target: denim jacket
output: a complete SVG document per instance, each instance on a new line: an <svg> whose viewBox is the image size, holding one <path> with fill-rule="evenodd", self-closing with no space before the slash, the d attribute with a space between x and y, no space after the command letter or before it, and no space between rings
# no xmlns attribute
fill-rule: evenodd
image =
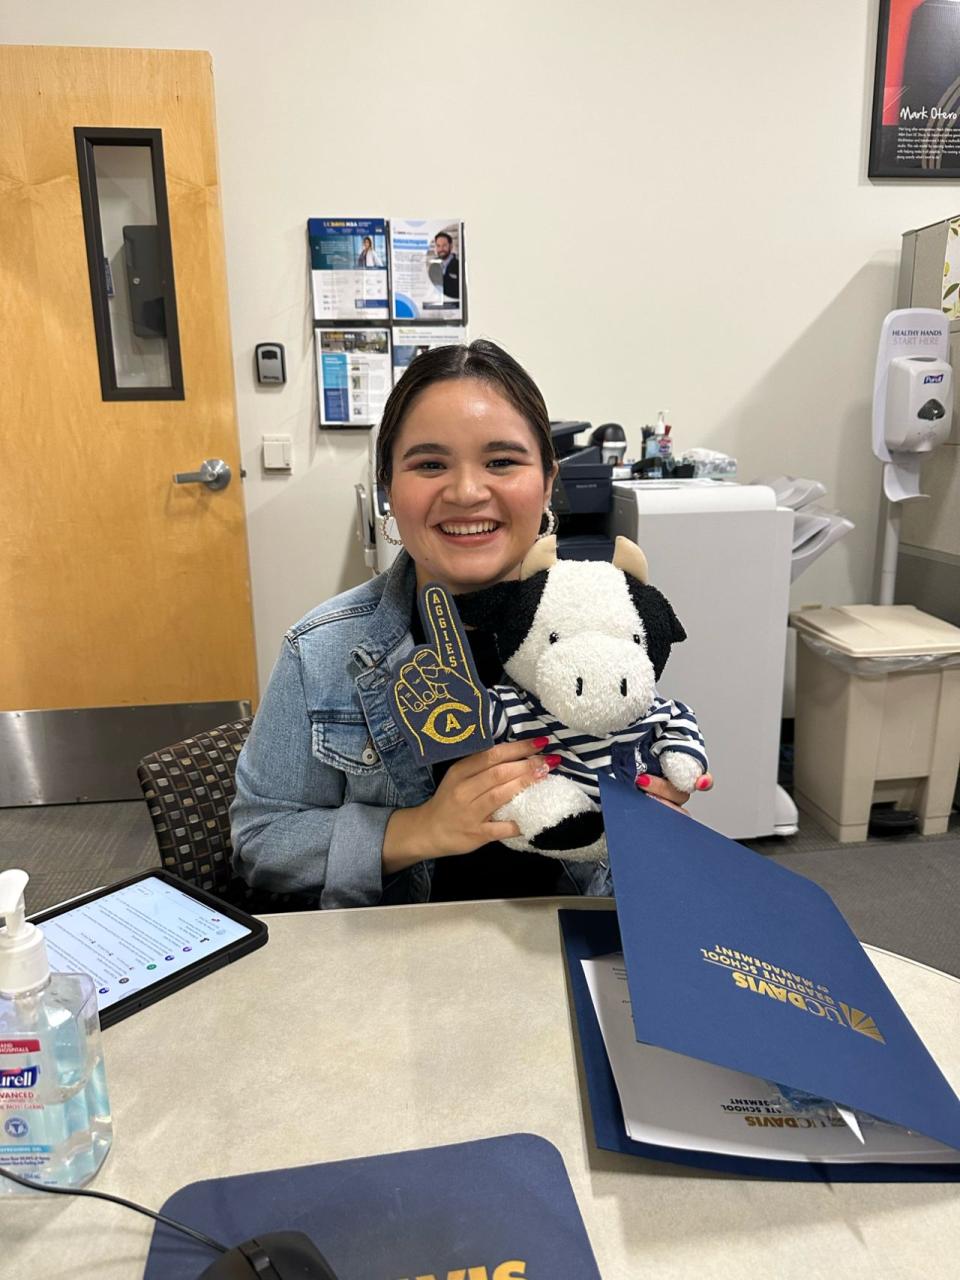
<svg viewBox="0 0 960 1280"><path fill-rule="evenodd" d="M425 860L384 879L381 865L384 830L393 810L423 804L435 790L431 769L417 761L391 716L387 690L391 669L415 648L410 626L416 591L415 565L404 551L387 572L318 606L288 632L236 770L236 798L231 809L234 868L253 888L318 895L324 909L429 900L433 862ZM604 863L562 863L571 892L610 895L610 875Z"/></svg>

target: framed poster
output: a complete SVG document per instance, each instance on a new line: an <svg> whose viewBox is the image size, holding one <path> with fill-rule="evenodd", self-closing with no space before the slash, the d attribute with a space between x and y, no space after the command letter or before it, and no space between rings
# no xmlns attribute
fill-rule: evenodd
<svg viewBox="0 0 960 1280"><path fill-rule="evenodd" d="M919 179L960 178L960 4L955 0L880 0L878 37L868 175L875 178L900 177Z"/></svg>

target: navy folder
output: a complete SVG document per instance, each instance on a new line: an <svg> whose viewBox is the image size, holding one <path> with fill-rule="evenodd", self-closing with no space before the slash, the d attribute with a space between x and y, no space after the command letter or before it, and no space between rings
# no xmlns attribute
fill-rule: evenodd
<svg viewBox="0 0 960 1280"><path fill-rule="evenodd" d="M813 882L771 862L616 780L603 776L600 791L618 912L560 912L597 1145L613 1150L729 1171L795 1179L891 1180L960 1178L960 1166L947 1164L810 1163L674 1150L633 1141L627 1135L617 1092L580 960L622 949L637 1040L802 1090L960 1148L960 1103L830 897Z"/></svg>
<svg viewBox="0 0 960 1280"><path fill-rule="evenodd" d="M542 1137L521 1133L447 1146L248 1174L194 1183L175 1193L163 1206L163 1213L231 1246L262 1233L287 1229L305 1232L323 1253L340 1280L412 1280L417 1277L470 1280L601 1280L560 1153ZM162 1225L156 1226L145 1270L145 1280L195 1280L219 1255Z"/></svg>

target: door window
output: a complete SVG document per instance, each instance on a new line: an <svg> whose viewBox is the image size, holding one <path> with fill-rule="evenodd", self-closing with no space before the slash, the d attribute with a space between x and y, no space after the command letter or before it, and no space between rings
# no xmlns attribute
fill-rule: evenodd
<svg viewBox="0 0 960 1280"><path fill-rule="evenodd" d="M161 131L152 129L75 129L92 303L102 392L104 400L180 399L184 398Z"/></svg>

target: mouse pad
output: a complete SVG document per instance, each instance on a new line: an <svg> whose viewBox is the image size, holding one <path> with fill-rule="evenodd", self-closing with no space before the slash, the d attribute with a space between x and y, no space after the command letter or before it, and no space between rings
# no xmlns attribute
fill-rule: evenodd
<svg viewBox="0 0 960 1280"><path fill-rule="evenodd" d="M264 1232L288 1229L307 1233L343 1280L601 1280L560 1152L546 1140L533 1134L513 1134L474 1142L216 1179L190 1184L168 1199L161 1212L231 1246ZM158 1223L152 1240L143 1280L195 1280L221 1255Z"/></svg>

